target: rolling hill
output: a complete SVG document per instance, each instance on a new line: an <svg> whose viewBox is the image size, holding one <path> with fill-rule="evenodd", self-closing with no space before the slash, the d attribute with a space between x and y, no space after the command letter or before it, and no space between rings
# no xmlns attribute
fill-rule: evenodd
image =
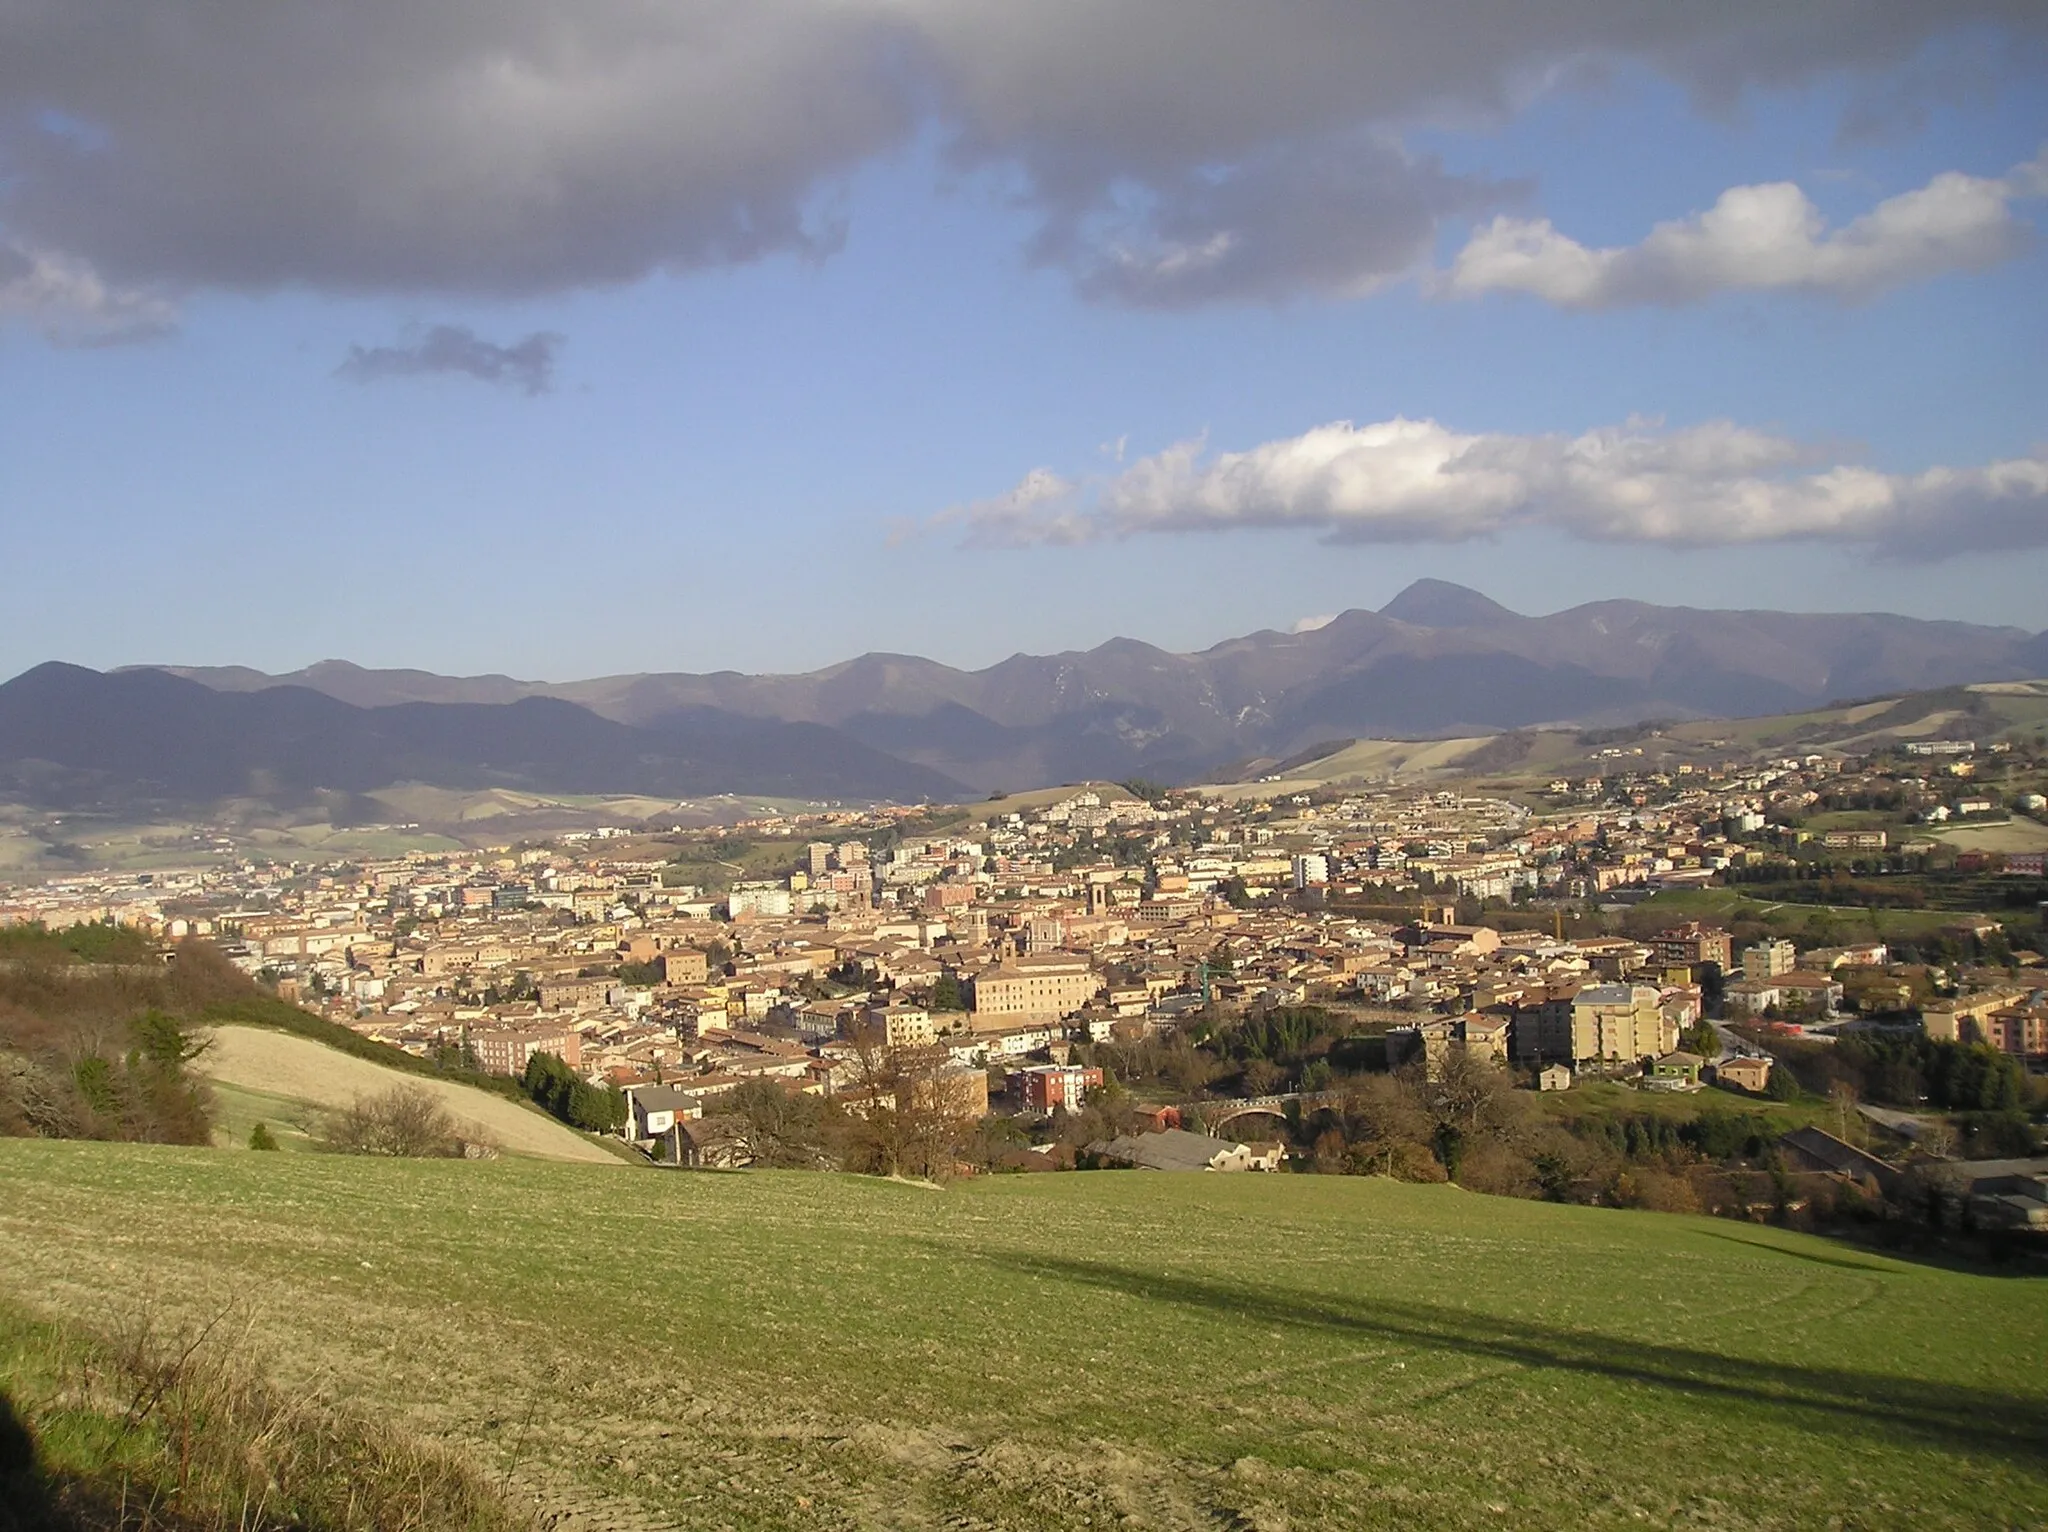
<svg viewBox="0 0 2048 1532"><path fill-rule="evenodd" d="M259 1120L284 1133L284 1142L296 1145L304 1136L300 1129L317 1131L322 1115L346 1109L359 1098L372 1098L398 1088L427 1092L466 1129L481 1128L483 1138L508 1154L591 1164L620 1164L610 1153L532 1106L456 1081L403 1072L362 1057L341 1053L309 1038L260 1027L221 1024L204 1034L207 1046L193 1067L214 1085L222 1108L220 1137L228 1146L245 1144L249 1127Z"/></svg>
<svg viewBox="0 0 2048 1532"><path fill-rule="evenodd" d="M1358 781L1475 778L1531 783L1558 776L1596 776L1615 769L1652 772L1740 757L1815 752L1859 755L1888 750L1912 740L1969 738L1985 744L2048 733L2048 680L1947 687L1773 715L1685 721L1651 720L1639 725L1592 731L1553 728L1434 740L1332 739L1283 762L1259 757L1217 774L1211 786L1240 796L1277 793Z"/></svg>

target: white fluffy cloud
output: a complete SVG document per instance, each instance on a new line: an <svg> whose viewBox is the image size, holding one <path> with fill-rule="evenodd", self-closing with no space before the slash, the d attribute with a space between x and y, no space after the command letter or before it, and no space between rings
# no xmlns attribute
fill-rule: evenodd
<svg viewBox="0 0 2048 1532"><path fill-rule="evenodd" d="M1435 285L1440 293L1467 298L1494 291L1527 292L1559 306L1582 309L1688 304L1728 290L1797 290L1855 299L1948 272L1983 269L2012 255L2029 233L2012 208L2016 201L2048 193L2048 151L2002 178L1943 173L1917 189L1887 199L1839 229L1832 229L1798 185L1777 183L1730 188L1704 213L1658 225L1637 246L1590 249L1556 230L1549 220L1499 216L1476 232Z"/></svg>
<svg viewBox="0 0 2048 1532"><path fill-rule="evenodd" d="M1937 558L1971 550L2048 546L2048 456L2038 455L1967 468L1936 467L1917 474L1892 474L1828 460L1810 445L1723 421L1675 430L1639 421L1574 436L1459 433L1431 420L1398 419L1361 426L1341 421L1240 452L1210 453L1201 441L1184 442L1093 483L1077 484L1041 468L1009 495L953 509L934 520L963 527L971 544L1077 543L1132 534L1262 528L1312 528L1342 542L1457 542L1540 526L1597 541L1698 545L1824 540L1862 545L1895 557Z"/></svg>
<svg viewBox="0 0 2048 1532"><path fill-rule="evenodd" d="M561 291L782 253L829 255L844 230L818 211L821 193L861 166L930 136L956 169L993 174L1037 221L1029 252L1102 301L1157 307L1361 290L1411 269L1444 212L1488 212L1497 192L1411 154L1401 139L1418 123L1496 122L1582 67L1632 62L1711 99L1852 70L1875 79L1940 36L2043 36L2048 13L2036 0L1838 0L1819 8L1766 0L1647 6L1636 0L1346 0L1058 0L576 0L228 0L138 7L125 0L0 0L0 230L17 243L68 254L125 285L515 294Z"/></svg>

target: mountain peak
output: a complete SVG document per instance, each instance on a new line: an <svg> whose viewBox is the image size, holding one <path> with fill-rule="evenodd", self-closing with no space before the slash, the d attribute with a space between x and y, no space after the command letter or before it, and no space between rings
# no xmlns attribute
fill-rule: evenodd
<svg viewBox="0 0 2048 1532"><path fill-rule="evenodd" d="M1380 610L1380 615L1415 626L1438 628L1489 626L1516 619L1520 616L1479 592L1451 582L1424 577L1412 583Z"/></svg>

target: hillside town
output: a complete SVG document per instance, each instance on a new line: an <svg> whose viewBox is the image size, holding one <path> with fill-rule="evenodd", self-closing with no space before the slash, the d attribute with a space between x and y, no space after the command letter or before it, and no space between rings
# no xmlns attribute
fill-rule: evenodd
<svg viewBox="0 0 2048 1532"><path fill-rule="evenodd" d="M1875 763L1816 756L1729 767L1554 781L1539 795L1385 789L1285 794L1086 787L967 810L868 809L762 818L711 831L595 830L473 852L422 852L372 861L61 879L4 895L0 923L108 920L175 940L208 936L248 975L363 1036L424 1055L455 1048L477 1070L518 1077L541 1055L627 1100L624 1136L679 1161L702 1149L689 1128L749 1080L826 1098L857 1088L863 1047L932 1050L966 1115L1071 1110L1104 1080L1089 1048L1169 1039L1213 1019L1316 1006L1383 1040L1385 1066L1461 1053L1500 1064L1533 1090L1562 1090L1589 1073L1651 1090L1767 1089L1772 1058L1729 1029L1742 1022L1813 1040L1871 1028L1988 1046L2038 1068L2048 1061L2048 982L2026 940L2036 909L2009 923L1961 914L1912 947L1849 929L1833 940L1739 939L1715 921L1659 914L1691 892L1799 876L1909 873L1939 858L1943 872L2022 890L2041 878L2040 855L1958 852L1933 835L1954 814L2038 815L2038 794L1992 797L1970 784L1986 755L1967 742L1935 742ZM1914 820L1906 832L1802 828L1817 805L1880 800ZM1238 1098L1327 1085L1328 1067L1303 1081L1252 1070L1229 1084Z"/></svg>

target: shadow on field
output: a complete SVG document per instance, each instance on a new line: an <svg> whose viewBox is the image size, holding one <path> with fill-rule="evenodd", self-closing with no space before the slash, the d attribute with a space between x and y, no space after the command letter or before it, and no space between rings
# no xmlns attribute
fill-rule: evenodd
<svg viewBox="0 0 2048 1532"><path fill-rule="evenodd" d="M1643 1342L1605 1333L1497 1318L1418 1302L1350 1299L1300 1293L1249 1282L1202 1279L1063 1257L983 1250L975 1258L1035 1279L1052 1279L1190 1307L1265 1325L1323 1330L1348 1341L1373 1340L1468 1355L1537 1369L1562 1370L1634 1383L1695 1397L1772 1408L1810 1429L1840 1432L1866 1441L1873 1427L1946 1449L2011 1457L2038 1468L2048 1432L2048 1401L1947 1383L1729 1356L1676 1344Z"/></svg>
<svg viewBox="0 0 2048 1532"><path fill-rule="evenodd" d="M73 1493L73 1510L67 1510L40 1465L35 1439L4 1390L0 1390L0 1532L83 1532L88 1525L112 1527L139 1523L121 1521L113 1506L97 1507L99 1518L89 1523L72 1512L87 1497Z"/></svg>
<svg viewBox="0 0 2048 1532"><path fill-rule="evenodd" d="M1884 1263L1884 1258L1859 1259L1823 1254L1808 1250L1797 1249L1763 1240L1749 1238L1716 1230L1695 1230L1700 1237L1715 1239L1761 1254L1776 1256L1853 1271L1882 1275L1895 1275L1895 1266Z"/></svg>

